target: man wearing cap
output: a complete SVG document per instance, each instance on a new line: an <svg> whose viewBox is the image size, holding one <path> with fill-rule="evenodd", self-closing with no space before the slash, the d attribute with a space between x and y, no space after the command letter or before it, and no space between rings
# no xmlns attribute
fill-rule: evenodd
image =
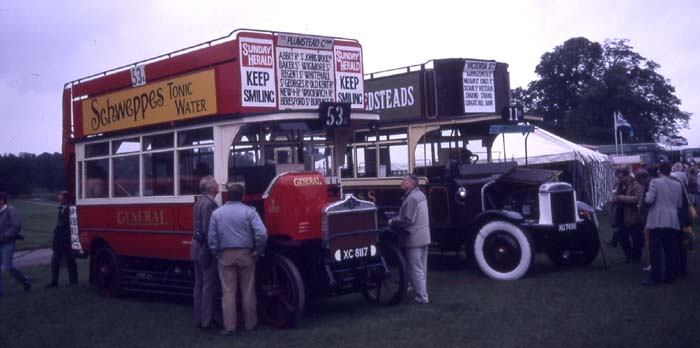
<svg viewBox="0 0 700 348"><path fill-rule="evenodd" d="M418 176L411 174L404 177L401 183L401 188L405 193L402 199L402 204L397 216L389 220L389 225L406 230L407 234L401 242L407 262L409 277L415 294L414 301L418 303L425 304L429 303L426 280L427 278L427 266L428 246L430 243L430 236L428 207L426 197L418 186Z"/></svg>
<svg viewBox="0 0 700 348"><path fill-rule="evenodd" d="M65 258L69 276L70 284L73 285L78 283L78 275L76 262L71 246L70 213L68 203L68 191L61 191L58 196L58 202L59 202L57 223L54 231L54 235L52 245L51 272L52 276L51 281L45 288L54 288L58 286L60 263Z"/></svg>

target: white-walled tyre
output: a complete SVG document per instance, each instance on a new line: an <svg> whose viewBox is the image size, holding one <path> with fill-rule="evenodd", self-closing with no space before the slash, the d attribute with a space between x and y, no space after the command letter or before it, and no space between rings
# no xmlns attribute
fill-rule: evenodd
<svg viewBox="0 0 700 348"><path fill-rule="evenodd" d="M531 241L528 235L517 226L509 222L497 220L487 223L480 228L476 236L474 243L474 253L476 261L481 271L489 278L499 280L515 280L524 276L530 268L534 258L534 254Z"/></svg>

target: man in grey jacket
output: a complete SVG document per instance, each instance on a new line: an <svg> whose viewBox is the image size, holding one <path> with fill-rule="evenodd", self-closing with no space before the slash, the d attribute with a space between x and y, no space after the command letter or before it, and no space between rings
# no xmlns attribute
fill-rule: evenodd
<svg viewBox="0 0 700 348"><path fill-rule="evenodd" d="M29 278L23 273L14 267L13 262L13 255L15 247L15 241L22 238L20 234L21 226L21 221L14 208L7 204L7 197L4 192L0 192L0 263L5 271L6 271L19 282L23 284L25 291L30 291L31 284ZM0 297L4 296L4 291L2 281L2 277L0 274Z"/></svg>
<svg viewBox="0 0 700 348"><path fill-rule="evenodd" d="M213 254L217 257L222 289L222 305L225 329L221 334L232 335L236 332L236 293L240 284L243 314L246 330L253 330L257 324L257 314L256 310L257 302L255 291L255 263L258 257L263 254L268 239L266 229L255 209L242 203L245 191L244 187L238 184L233 184L228 189L228 202L213 213L209 229L208 244Z"/></svg>
<svg viewBox="0 0 700 348"><path fill-rule="evenodd" d="M194 266L194 274L195 278L193 316L194 326L206 329L216 326L213 320L214 312L214 300L219 284L217 263L207 243L210 220L213 212L219 207L215 199L219 191L218 184L212 175L201 177L199 184L200 191L202 195L195 203L193 209L193 224L194 232L190 251Z"/></svg>
<svg viewBox="0 0 700 348"><path fill-rule="evenodd" d="M680 260L680 250L678 209L682 207L682 188L681 183L671 177L671 163L665 162L659 166L659 177L652 180L645 198L645 203L650 206L647 219L646 227L649 231L649 248L651 267L650 277L642 285L655 285L662 282L673 283L679 274ZM662 261L664 256L666 262Z"/></svg>
<svg viewBox="0 0 700 348"><path fill-rule="evenodd" d="M418 303L425 304L429 303L427 291L427 266L428 246L430 243L430 236L428 206L426 197L418 186L418 177L412 174L404 177L401 183L401 188L405 193L402 199L402 204L397 216L389 220L390 226L401 228L406 230L407 234L402 240L402 244L407 262L409 277L414 291L416 295L414 301Z"/></svg>

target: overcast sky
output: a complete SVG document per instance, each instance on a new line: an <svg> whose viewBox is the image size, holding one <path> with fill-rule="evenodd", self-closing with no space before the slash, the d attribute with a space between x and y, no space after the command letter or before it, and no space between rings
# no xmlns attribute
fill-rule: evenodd
<svg viewBox="0 0 700 348"><path fill-rule="evenodd" d="M238 28L249 28L355 38L363 45L365 73L416 64L439 58L467 58L490 59L508 63L512 87L525 86L536 77L534 70L542 55L570 38L581 36L601 43L607 38L628 38L637 53L662 65L660 71L676 88L676 95L683 101L681 109L696 114L690 121L691 128L681 132L693 146L700 146L700 32L698 25L700 6L692 1L535 1L357 1L251 1L174 1L83 1L46 1L25 0L0 2L0 127L0 153L40 152L61 152L61 92L66 82L223 36Z"/></svg>

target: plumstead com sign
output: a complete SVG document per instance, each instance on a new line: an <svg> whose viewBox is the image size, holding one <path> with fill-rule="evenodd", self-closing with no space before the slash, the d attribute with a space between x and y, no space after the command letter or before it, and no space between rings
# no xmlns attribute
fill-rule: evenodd
<svg viewBox="0 0 700 348"><path fill-rule="evenodd" d="M205 71L149 84L119 92L99 96L82 101L83 127L86 135L95 134L167 122L193 118L217 113L217 102L214 70Z"/></svg>
<svg viewBox="0 0 700 348"><path fill-rule="evenodd" d="M260 36L250 37L239 35L239 41L242 99L241 107L275 107L281 110L300 110L317 109L322 102L335 102L350 103L352 108L364 109L364 93L362 51L360 47L335 43L334 39L321 37L290 34L279 34L265 39Z"/></svg>

